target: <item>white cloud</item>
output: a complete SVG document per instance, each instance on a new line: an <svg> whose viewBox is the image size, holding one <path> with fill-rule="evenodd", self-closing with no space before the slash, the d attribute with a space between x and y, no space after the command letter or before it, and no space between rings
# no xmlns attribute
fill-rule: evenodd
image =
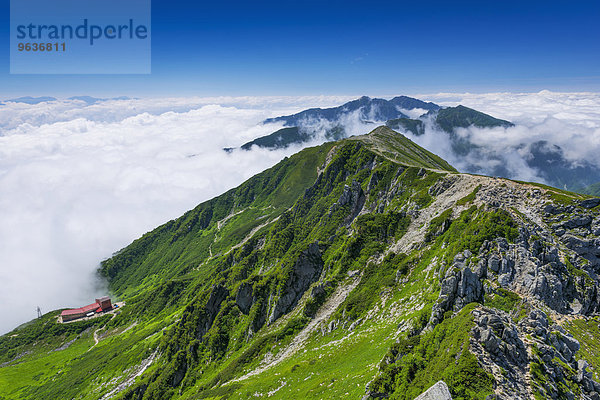
<svg viewBox="0 0 600 400"><path fill-rule="evenodd" d="M398 108L400 112L401 112L406 115L410 118L415 119L417 119L428 112L428 110L419 108L415 108L410 110L406 109Z"/></svg>
<svg viewBox="0 0 600 400"><path fill-rule="evenodd" d="M514 178L540 181L539 172L529 168L524 162L530 155L528 151L530 145L539 141L546 141L562 148L564 157L575 167L584 161L600 167L600 93L555 93L547 91L536 93L521 93L455 94L449 93L417 95L420 99L446 106L463 105L491 115L497 118L505 119L515 123L516 127L485 129L471 128L460 130L460 134L484 148L488 155L494 154L501 157L512 170ZM442 150L437 153L459 168L464 167L468 161L481 166L483 172L490 173L489 163L490 159L476 154L473 159L457 159L451 152Z"/></svg>

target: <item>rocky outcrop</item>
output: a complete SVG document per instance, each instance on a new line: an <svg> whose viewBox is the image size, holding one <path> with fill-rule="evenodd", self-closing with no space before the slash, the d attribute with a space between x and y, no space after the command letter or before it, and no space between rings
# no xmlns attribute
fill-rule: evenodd
<svg viewBox="0 0 600 400"><path fill-rule="evenodd" d="M270 315L269 320L269 325L281 316L294 308L304 293L310 286L314 282L318 279L323 269L323 262L319 248L318 243L312 243L306 250L302 252L294 264L290 274Z"/></svg>
<svg viewBox="0 0 600 400"><path fill-rule="evenodd" d="M452 266L447 270L444 278L441 283L440 294L438 300L432 309L432 313L426 330L429 330L442 321L446 312L452 310L458 311L465 305L472 302L482 302L484 293L481 279L485 277L486 270L484 266L480 264L473 266L469 265L469 258L473 255L467 249L465 252L457 255L454 259Z"/></svg>
<svg viewBox="0 0 600 400"><path fill-rule="evenodd" d="M451 394L446 383L442 381L438 381L437 383L432 386L426 391L414 399L416 400L452 400Z"/></svg>
<svg viewBox="0 0 600 400"><path fill-rule="evenodd" d="M203 310L197 330L197 336L200 341L211 327L220 309L221 303L226 299L229 294L228 290L223 285L213 285L209 298Z"/></svg>
<svg viewBox="0 0 600 400"><path fill-rule="evenodd" d="M237 305L241 312L247 315L249 312L253 302L252 293L252 285L244 281L239 287L237 292L235 301Z"/></svg>
<svg viewBox="0 0 600 400"><path fill-rule="evenodd" d="M449 175L443 179L441 179L431 186L428 190L429 195L433 196L437 196L443 193L451 187L457 182L459 178L453 175Z"/></svg>
<svg viewBox="0 0 600 400"><path fill-rule="evenodd" d="M473 311L475 325L471 332L470 351L477 356L481 366L495 377L497 388L496 392L503 399L524 399L529 398L529 385L526 379L528 368L528 356L526 346L519 332L518 327L507 315L494 309L480 308Z"/></svg>
<svg viewBox="0 0 600 400"><path fill-rule="evenodd" d="M600 198L590 198L592 199L588 199L580 201L579 204L582 207L588 209L594 208L600 205Z"/></svg>
<svg viewBox="0 0 600 400"><path fill-rule="evenodd" d="M433 309L428 328L432 328L443 319L444 313L450 310L457 311L471 301L482 302L484 295L482 288L487 287L488 292L493 285L510 290L534 302L538 301L556 312L588 315L600 311L599 284L596 274L595 262L600 261L600 238L582 239L572 235L565 235L561 238L563 247L574 252L570 255L563 253L549 240L545 240L542 235L549 235L538 228L534 229L530 226L521 226L519 237L515 243L510 243L504 238L484 242L476 256L467 251L456 256L441 282L440 295Z"/></svg>
<svg viewBox="0 0 600 400"><path fill-rule="evenodd" d="M509 398L520 399L531 398L534 392L543 398L556 399L596 398L600 385L592 379L592 375L586 369L587 363L578 359L577 353L580 347L579 342L569 334L559 325L552 323L544 312L538 309L534 309L520 321L514 323L514 317L495 309L480 307L472 312L475 324L470 343L470 349L477 357L482 367L495 376L497 398ZM583 396L579 397L580 391Z"/></svg>
<svg viewBox="0 0 600 400"><path fill-rule="evenodd" d="M592 267L598 271L600 268L600 238L594 238L584 239L567 233L563 238L566 245L578 255L589 261Z"/></svg>
<svg viewBox="0 0 600 400"><path fill-rule="evenodd" d="M363 208L366 200L366 196L359 182L353 180L351 185L345 185L342 193L338 201L331 206L330 215L339 209L348 206L349 212L343 223L349 226ZM372 185L375 186L376 182Z"/></svg>

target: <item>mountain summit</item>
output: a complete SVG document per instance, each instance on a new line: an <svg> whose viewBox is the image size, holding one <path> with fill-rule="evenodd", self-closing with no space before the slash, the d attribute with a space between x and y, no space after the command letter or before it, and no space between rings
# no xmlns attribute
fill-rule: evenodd
<svg viewBox="0 0 600 400"><path fill-rule="evenodd" d="M337 107L324 109L318 108L309 109L293 115L271 118L264 121L266 123L284 122L284 126L297 126L312 121L324 120L330 122L336 122L342 117L351 113L358 112L361 120L368 121L384 121L397 118L409 117L401 111L406 110L420 109L428 111L433 111L441 109L438 105L405 96L399 96L389 100L377 98L371 98L366 95L356 100L351 101Z"/></svg>
<svg viewBox="0 0 600 400"><path fill-rule="evenodd" d="M600 199L527 183L458 173L448 163L388 127L379 127L370 133L305 149L240 185L148 233L103 262L99 271L108 281L113 294L126 303L116 315L58 325L58 310L0 337L0 396L9 399L133 399L364 398L414 399L430 387L456 399L597 398L600 388L596 374L600 367L598 347L600 299Z"/></svg>

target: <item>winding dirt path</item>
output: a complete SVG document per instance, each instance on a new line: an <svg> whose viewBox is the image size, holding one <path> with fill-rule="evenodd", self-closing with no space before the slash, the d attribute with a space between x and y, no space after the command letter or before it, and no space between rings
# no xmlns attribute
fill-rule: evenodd
<svg viewBox="0 0 600 400"><path fill-rule="evenodd" d="M151 365L154 360L156 356L157 352L155 351L146 359L141 362L141 363L131 375L127 377L127 379L121 383L112 390L103 396L100 400L107 400L111 398L121 392L134 383L135 379L143 374L146 369Z"/></svg>
<svg viewBox="0 0 600 400"><path fill-rule="evenodd" d="M424 242L426 233L431 220L449 208L452 208L456 202L471 193L479 184L483 182L484 178L472 175L460 174L450 174L446 179L455 179L451 186L436 197L432 204L421 210L417 218L412 220L406 233L390 249L396 253L408 253L415 244Z"/></svg>
<svg viewBox="0 0 600 400"><path fill-rule="evenodd" d="M352 282L344 286L340 286L319 310L315 316L302 331L300 331L288 346L269 359L265 358L260 366L254 370L238 378L233 379L229 383L241 381L260 374L294 355L299 350L303 347L310 336L318 327L321 323L328 320L346 298L351 291L357 286L360 281L360 276L356 276Z"/></svg>

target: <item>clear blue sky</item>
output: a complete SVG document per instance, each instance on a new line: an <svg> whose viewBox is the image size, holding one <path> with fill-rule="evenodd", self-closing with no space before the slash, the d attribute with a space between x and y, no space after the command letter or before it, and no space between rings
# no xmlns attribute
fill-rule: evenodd
<svg viewBox="0 0 600 400"><path fill-rule="evenodd" d="M228 95L387 94L450 91L537 91L543 89L562 91L600 91L600 1L369 1L293 1L261 2L154 0L152 7L152 75L24 75L9 75L8 42L9 1L2 0L4 21L1 25L0 98L17 95L45 95L62 96L80 94L101 96L114 95L152 96L173 95Z"/></svg>

